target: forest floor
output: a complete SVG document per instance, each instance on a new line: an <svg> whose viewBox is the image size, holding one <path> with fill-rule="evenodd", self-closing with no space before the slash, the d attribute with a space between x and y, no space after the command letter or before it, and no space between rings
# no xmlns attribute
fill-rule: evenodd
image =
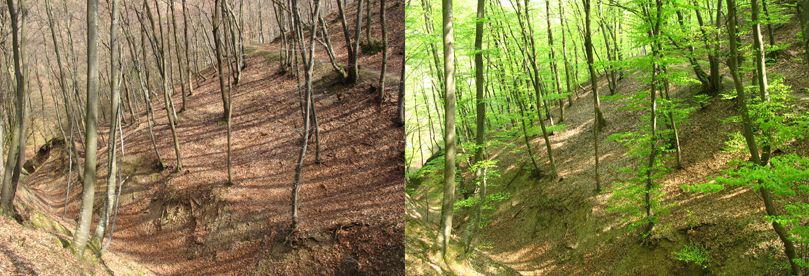
<svg viewBox="0 0 809 276"><path fill-rule="evenodd" d="M18 246L4 246L0 249L11 261L0 256L0 265L24 274L76 274L81 271L97 274L268 274L403 274L404 205L403 128L396 124L399 80L404 46L402 3L396 2L387 6L389 46L385 102L378 104L375 94L382 52L362 56L360 82L352 86L344 85L329 63L324 49L318 45L314 82L314 96L320 130L320 164L315 163L315 143L311 142L307 154L299 197L299 227L294 235L288 235L291 222L291 187L302 139L302 119L294 72L280 74L280 38L270 44L250 46L240 84L233 91L233 186L226 186L226 123L221 119L223 109L217 78L212 68L201 73L205 77L195 82L193 95L187 98L186 111L179 113L178 135L181 145L183 169L175 173L175 154L162 97L155 97L155 138L166 170L156 170L157 161L149 137L145 111L137 115L142 120L124 126L125 154L122 160L123 187L120 198L120 208L111 246L102 263L104 270L90 264L85 268L57 268L40 259L60 260L72 265L68 249L53 250L47 258L28 255ZM37 244L53 239L69 243L77 219L82 189L75 176L66 202L67 155L60 147L52 147L42 158L42 164L19 185L24 191L15 203L26 223L37 217L47 218L49 227L27 227L41 230L20 241L21 232L13 230L24 226L4 220L0 224L0 244L37 240ZM97 214L105 195L107 128L102 127L99 145L99 178L96 197ZM328 19L331 39L340 65L345 63L344 46L333 15ZM175 88L174 103L178 111L182 104L179 86ZM375 23L371 34L378 39L381 28ZM349 8L349 22L353 22L355 10Z"/></svg>
<svg viewBox="0 0 809 276"><path fill-rule="evenodd" d="M644 111L626 109L627 97L647 88L647 84L639 82L637 72L631 72L619 84L617 96L610 96L605 79L599 82L603 111L608 124L599 137L602 186L607 192L594 193L593 103L589 85L581 88L579 98L565 113L565 129L550 137L560 178L536 177L530 173L531 162L521 137L504 141L489 152L498 161L500 176L490 182L490 193L505 192L511 197L497 205L490 221L482 230L479 248L473 255L461 255L458 243L452 245L451 255L462 257L446 266L440 259L435 244L441 201L440 169L409 184L407 202L406 255L408 268L423 274L439 274L447 272L466 275L478 274L579 275L702 275L706 274L749 275L784 275L788 270L782 247L771 227L764 219L764 207L756 192L746 188L734 188L711 194L693 194L681 189L686 184L705 183L725 169L728 161L745 157L744 152L722 151L728 135L741 129L738 125L724 120L736 114L735 101L714 98L701 110L693 98L699 90L698 86L672 87L672 97L678 98L696 109L680 127L683 169L672 171L659 180L664 196L651 246L641 244L638 230L628 230L626 217L609 211L612 187L629 177L643 161L630 156L624 146L609 139L609 135L629 131L649 131L636 125ZM788 49L780 53L778 61L768 67L771 79L783 77L793 88L795 99L802 108L809 109L809 95L805 90L809 85L806 67L798 57L802 54L799 45L790 44ZM677 261L672 254L687 245L703 248L707 253L709 261L704 267ZM550 170L542 136L530 140L543 172ZM797 19L778 29L777 41L793 41L798 29ZM809 141L797 141L784 151L809 156ZM456 243L466 227L468 217L462 212L456 218ZM666 166L673 169L674 165L673 153L665 156ZM731 79L725 78L724 89L732 89ZM442 167L443 158L437 158L436 167ZM553 112L559 120L558 105Z"/></svg>

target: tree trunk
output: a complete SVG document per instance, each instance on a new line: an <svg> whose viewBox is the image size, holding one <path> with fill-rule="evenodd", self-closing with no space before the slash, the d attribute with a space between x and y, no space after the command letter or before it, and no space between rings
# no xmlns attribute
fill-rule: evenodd
<svg viewBox="0 0 809 276"><path fill-rule="evenodd" d="M386 20L385 15L386 6L385 4L386 0L380 0L380 19L382 38L382 43L383 53L380 77L378 85L379 92L378 96L380 105L384 102L385 98L385 78L387 66L388 53L387 44L387 33L385 24ZM369 27L370 30L370 24ZM404 66L404 64L401 65Z"/></svg>
<svg viewBox="0 0 809 276"><path fill-rule="evenodd" d="M453 218L453 209L455 198L455 178L456 168L455 164L456 152L456 141L455 118L456 109L455 86L455 67L454 44L453 7L453 0L442 0L442 15L444 58L444 75L446 78L444 83L445 109L445 132L444 136L445 152L445 160L442 207L441 211L440 232L439 242L441 245L441 251L442 257L446 260L446 254L450 243Z"/></svg>
<svg viewBox="0 0 809 276"><path fill-rule="evenodd" d="M646 172L646 182L644 196L646 223L643 234L645 238L650 236L655 224L652 213L652 191L654 187L654 170L656 163L657 153L657 92L659 88L658 80L659 81L660 66L658 63L662 58L662 49L660 39L660 32L662 17L662 0L656 0L655 20L652 26L652 30L649 37L652 41L652 75L650 89L650 123L649 154Z"/></svg>
<svg viewBox="0 0 809 276"><path fill-rule="evenodd" d="M554 47L552 26L551 25L550 0L546 0L545 4L546 8L546 19L548 39L549 51L549 55L551 70L554 80L555 88L556 93L559 94L559 101L558 99L560 113L559 122L564 121L564 102L561 96L562 94L561 83L557 65Z"/></svg>
<svg viewBox="0 0 809 276"><path fill-rule="evenodd" d="M87 30L88 34L87 45L87 115L85 127L86 138L85 155L84 181L80 217L74 236L74 249L76 254L83 258L88 238L93 215L93 209L96 179L97 128L98 100L98 74L99 76L97 51L98 45L98 0L87 0Z"/></svg>
<svg viewBox="0 0 809 276"><path fill-rule="evenodd" d="M565 33L566 26L564 10L562 3L564 1L559 0L558 3L560 21L562 32L561 30L562 44L562 51L564 66L566 86L567 95L568 101L568 107L572 106L573 102L572 93L573 95L573 90L571 84L571 76L570 72L571 66L568 58L567 49L567 44L566 31ZM576 70L572 73L576 74Z"/></svg>
<svg viewBox="0 0 809 276"><path fill-rule="evenodd" d="M121 104L119 75L120 75L119 67L120 61L117 32L119 16L118 7L118 0L111 0L111 6L110 43L110 72L111 90L110 125L108 139L108 155L107 166L108 170L107 179L107 196L102 209L95 233L94 240L101 246L113 209L115 200L117 181L116 183L117 163L116 144L117 140L116 136L118 124L122 115L120 111Z"/></svg>
<svg viewBox="0 0 809 276"><path fill-rule="evenodd" d="M313 94L313 88L314 52L314 45L316 38L317 28L312 28L311 38L308 47L308 53L304 54L304 62L306 62L305 73L306 80L305 103L304 126L302 144L301 149L297 163L293 184L292 195L292 231L296 230L299 224L298 217L298 195L302 178L303 169L305 161L305 157L310 134L311 112L314 111ZM298 10L297 5L293 5L293 20L298 26L299 42L301 50L305 50L304 43L301 18ZM320 0L314 0L315 10L311 22L315 22L320 12ZM293 3L297 3L297 0L292 0Z"/></svg>
<svg viewBox="0 0 809 276"><path fill-rule="evenodd" d="M762 102L769 102L770 100L768 89L766 62L765 58L766 54L762 39L759 11L758 0L751 0L751 5L753 28L754 56L756 63L758 73L757 80L759 88L759 94ZM795 246L782 224L775 219L772 224L774 230L784 245L785 254L790 264L792 274L801 276L802 272L800 267L796 262L797 256ZM775 209L773 200L770 192L767 187L761 187L759 191L761 193L767 215L771 217L779 216L779 212ZM762 155L760 162L760 166L768 166L771 153L770 145L767 141L771 140L771 133L765 130L764 134L768 138L763 142L762 151Z"/></svg>
<svg viewBox="0 0 809 276"><path fill-rule="evenodd" d="M484 93L485 86L483 56L482 50L485 13L485 0L478 0L475 25L474 56L475 82L476 126L474 165L478 165L484 160L486 136L485 105ZM471 232L465 248L465 252L469 252L473 250L481 219L481 212L486 196L486 168L479 166L475 174L476 179L479 192L478 196L479 200L475 208L474 218L471 227Z"/></svg>
<svg viewBox="0 0 809 276"><path fill-rule="evenodd" d="M12 42L14 65L14 70L16 97L16 110L15 114L16 118L16 128L14 129L3 177L2 188L2 192L0 199L0 208L2 208L2 213L7 216L13 216L14 212L13 203L23 163L25 159L26 129L26 105L25 80L23 72L23 42L24 38L23 25L23 21L24 1L20 0L16 3L12 0L7 0L7 6L11 20Z"/></svg>
<svg viewBox="0 0 809 276"><path fill-rule="evenodd" d="M184 69L184 63L182 59L183 53L181 50L180 43L177 32L176 15L174 5L174 1L169 1L168 0L171 14L170 16L171 20L172 34L174 39L174 43L179 74L180 78L181 88L182 103L181 107L179 111L181 113L186 110L186 101L187 95L186 88L186 73ZM171 64L171 62L168 63Z"/></svg>
<svg viewBox="0 0 809 276"><path fill-rule="evenodd" d="M801 29L802 37L802 42L804 50L804 62L809 64L809 0L799 0L797 4L798 14Z"/></svg>
<svg viewBox="0 0 809 276"><path fill-rule="evenodd" d="M361 20L363 0L357 0L357 9L355 25L355 32L353 41L347 24L345 11L341 0L337 0L338 12L343 28L344 37L348 55L348 61L347 65L348 77L346 80L347 83L353 84L358 81L359 73L358 61L359 51L359 42L361 30Z"/></svg>
<svg viewBox="0 0 809 276"><path fill-rule="evenodd" d="M594 137L595 159L595 176L596 186L595 191L600 193L601 189L600 183L599 162L600 155L599 152L599 137L600 129L606 125L606 121L602 114L600 106L600 101L598 92L597 75L594 68L594 61L591 26L591 4L590 0L583 0L584 4L585 18L585 26L586 30L584 35L585 45L585 49L592 92L594 107L594 114L595 118L594 125Z"/></svg>
<svg viewBox="0 0 809 276"><path fill-rule="evenodd" d="M214 6L214 10L212 22L213 26L213 30L214 42L216 50L217 65L219 69L220 78L219 82L220 82L221 91L220 91L223 104L223 118L229 117L230 109L229 100L224 89L225 86L224 81L221 77L224 73L224 69L222 64L222 56L224 53L220 31L222 26L222 19L223 13L221 0L216 0Z"/></svg>
<svg viewBox="0 0 809 276"><path fill-rule="evenodd" d="M190 47L188 31L189 19L188 15L189 11L186 4L186 0L182 0L183 16L183 27L185 47L184 46L185 62L185 75L187 79L188 91L188 96L192 96L194 87L193 86L193 81L191 75L191 70L189 50Z"/></svg>

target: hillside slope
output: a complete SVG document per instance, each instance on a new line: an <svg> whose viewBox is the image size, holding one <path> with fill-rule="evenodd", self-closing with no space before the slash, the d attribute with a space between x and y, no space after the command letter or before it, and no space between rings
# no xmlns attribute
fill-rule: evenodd
<svg viewBox="0 0 809 276"><path fill-rule="evenodd" d="M511 197L497 205L491 220L483 229L480 251L475 254L491 260L492 265L504 265L526 275L660 275L682 274L693 275L712 274L729 275L784 275L787 271L783 248L771 227L764 218L764 208L755 191L744 188L735 188L712 194L693 194L682 190L683 185L705 182L725 169L728 160L745 157L744 153L722 151L727 135L741 129L737 124L727 123L725 119L736 114L735 101L714 98L702 110L693 99L699 87L673 87L672 96L681 99L697 109L680 128L683 169L673 171L660 180L665 195L662 205L671 207L660 218L654 237L656 244L649 246L640 244L637 231L626 230L627 223L620 214L609 212L610 187L629 176L621 172L621 168L635 169L641 161L631 158L624 147L608 138L612 134L629 131L649 131L637 127L642 111L625 110L626 97L644 89L649 84L639 82L637 72L629 72L617 89L622 97L605 97L601 107L608 123L599 138L602 183L606 183L607 192L594 194L593 104L589 86L578 91L581 96L567 111L564 124L568 127L550 137L561 179L537 178L529 173L531 165L526 154L522 138L503 141L490 150L493 159L498 160L500 177L490 181L490 193L508 193ZM439 170L416 180L407 189L418 204L408 205L408 226L426 224L432 228L438 224L441 202L441 175ZM808 85L805 66L795 58L802 53L798 44L792 44L768 70L773 78L783 77L794 90L793 95L804 110L809 110L809 97L804 90ZM415 229L409 232L420 236L407 238L407 262L425 255L422 251L435 252L435 238ZM709 261L704 267L675 260L674 253L687 246L695 246L705 249ZM535 136L532 141L542 170L549 171L543 138ZM792 34L799 32L795 19L778 30L778 41L794 41ZM797 141L787 151L809 156L809 141ZM462 212L453 232L461 235L467 225ZM495 274L468 265L454 268L453 272L472 270L482 274ZM423 271L432 271L431 266L418 262L412 262ZM437 158L427 168L443 167L442 158ZM600 80L599 89L606 91L606 80ZM667 167L674 167L671 156L667 156ZM732 89L732 83L726 78L725 89Z"/></svg>
<svg viewBox="0 0 809 276"><path fill-rule="evenodd" d="M320 130L320 164L316 164L314 142L310 143L300 191L299 232L288 237L291 219L290 196L297 155L301 145L302 122L294 73L279 74L279 40L267 45L251 45L240 85L233 90L233 157L234 185L226 188L226 124L220 119L222 111L221 96L215 74L211 68L203 72L205 80L197 80L193 96L188 96L187 111L179 114L178 136L181 144L184 167L180 172L173 172L174 152L171 135L161 97L155 100L155 138L166 170L156 170L156 160L149 138L144 110L139 114L140 122L124 126L125 143L122 170L125 181L120 198L120 208L109 255L117 256L143 269L120 269L115 260L102 262L108 269L99 271L95 265L84 268L71 262L72 256L61 254L71 270L56 271L52 274L215 274L296 274L331 273L402 274L404 270L403 169L404 132L396 125L399 77L403 52L402 9L401 3L388 3L387 12L389 19L389 54L386 101L378 105L373 87L377 83L382 54L365 55L361 60L361 81L353 86L344 85L332 70L323 48L319 46L314 80L316 108ZM81 188L74 175L71 190L66 192L67 155L56 146L36 171L21 182L20 189L30 189L30 196L20 196L16 202L18 210L31 210L22 221L31 221L33 212L53 222L54 229L29 230L34 235L51 234L69 243L78 216ZM105 192L106 156L106 128L102 127L99 154L99 177L95 207L99 209ZM36 258L16 265L18 270L48 265ZM341 33L331 30L331 39L338 54L345 51L339 44ZM0 244L19 241L17 236L0 232ZM8 247L13 254L20 254L21 247ZM2 227L17 227L13 222L3 221ZM380 29L375 24L372 36L378 38ZM175 93L173 101L180 104L182 95ZM338 62L345 64L344 56L338 56ZM46 274L49 270L33 271Z"/></svg>

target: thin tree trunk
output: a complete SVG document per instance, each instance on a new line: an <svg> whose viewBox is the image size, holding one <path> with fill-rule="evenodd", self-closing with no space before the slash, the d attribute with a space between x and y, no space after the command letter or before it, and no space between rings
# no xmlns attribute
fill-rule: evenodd
<svg viewBox="0 0 809 276"><path fill-rule="evenodd" d="M561 96L562 94L561 83L557 65L554 47L553 37L553 33L551 25L550 0L545 0L546 8L546 18L548 39L550 64L555 86L556 93L560 95L558 102L559 104L559 109L560 113L559 122L564 121L564 102Z"/></svg>
<svg viewBox="0 0 809 276"><path fill-rule="evenodd" d="M220 32L222 25L222 19L223 13L221 0L216 0L214 6L214 11L212 25L213 23L213 32L214 40L216 51L216 57L219 70L221 94L223 105L223 118L228 118L230 113L230 108L229 99L226 94L224 87L225 87L224 81L225 80L221 79L224 73L224 69L222 64L222 55L224 54L223 43L221 37Z"/></svg>
<svg viewBox="0 0 809 276"><path fill-rule="evenodd" d="M598 92L597 75L594 69L594 61L591 26L591 0L583 0L584 4L585 18L585 31L584 35L585 49L592 92L595 119L594 122L594 129L593 133L595 170L595 182L596 186L595 190L597 193L601 191L599 165L599 160L600 156L599 151L599 135L602 127L606 126L606 122L601 111L600 105L600 101Z"/></svg>
<svg viewBox="0 0 809 276"><path fill-rule="evenodd" d="M358 82L359 72L358 62L359 50L359 42L361 30L361 13L363 2L363 0L357 0L357 11L355 25L355 30L354 39L352 40L346 19L346 14L341 0L337 0L338 12L343 28L345 43L348 53L348 61L347 65L348 77L345 82L352 84Z"/></svg>
<svg viewBox="0 0 809 276"><path fill-rule="evenodd" d="M174 5L174 0L168 1L170 9L171 15L170 14L172 31L173 36L177 62L180 79L182 105L179 111L181 113L186 110L187 94L186 90L187 88L186 84L191 83L186 81L186 77L185 64L182 59L183 53L181 50L180 41L178 37L177 31L176 16Z"/></svg>
<svg viewBox="0 0 809 276"><path fill-rule="evenodd" d="M182 0L183 16L183 33L185 45L184 49L185 59L185 75L187 79L188 91L188 96L192 96L194 91L193 82L191 74L191 67L189 51L190 45L189 41L188 28L189 23L190 25L189 14L188 16L189 11L186 4L186 0ZM259 12L261 9L259 7Z"/></svg>
<svg viewBox="0 0 809 276"><path fill-rule="evenodd" d="M292 197L292 231L295 231L299 225L298 216L298 195L300 187L308 142L309 138L309 130L311 121L310 116L310 112L314 110L312 99L313 89L312 85L313 80L314 58L314 48L317 32L317 28L312 28L312 32L308 47L308 53L304 54L304 62L306 62L305 74L306 78L305 105L304 126L302 144L301 149L297 163L296 170L293 182ZM301 50L306 50L303 44L304 43L302 27L302 21L298 10L297 5L293 5L293 20L298 26L298 39ZM314 0L315 11L311 23L315 21L320 12L320 0ZM297 0L292 0L293 3L297 3Z"/></svg>
<svg viewBox="0 0 809 276"><path fill-rule="evenodd" d="M385 78L387 67L388 52L387 45L387 33L385 24L386 20L385 15L386 6L385 4L386 0L380 0L380 19L382 38L382 43L383 53L381 69L379 82L378 85L379 93L378 97L380 106L384 102L385 98ZM370 30L370 24L369 27ZM404 66L404 64L401 65Z"/></svg>

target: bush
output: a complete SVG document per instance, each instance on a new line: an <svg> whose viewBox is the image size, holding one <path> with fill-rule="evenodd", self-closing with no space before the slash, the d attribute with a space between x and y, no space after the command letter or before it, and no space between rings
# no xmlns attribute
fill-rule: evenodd
<svg viewBox="0 0 809 276"><path fill-rule="evenodd" d="M696 245L685 245L678 251L674 252L674 259L687 263L692 263L697 265L703 268L707 268L709 261L708 253L707 250L700 246Z"/></svg>

